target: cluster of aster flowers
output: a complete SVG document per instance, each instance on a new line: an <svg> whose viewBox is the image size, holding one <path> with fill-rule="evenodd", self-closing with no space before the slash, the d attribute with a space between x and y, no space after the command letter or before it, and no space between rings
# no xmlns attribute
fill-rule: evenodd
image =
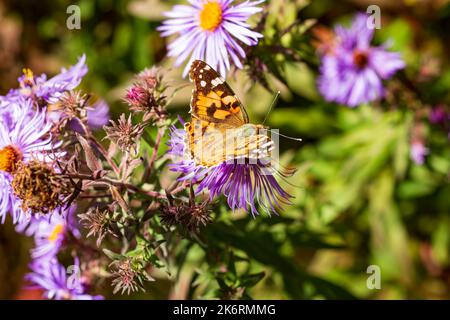
<svg viewBox="0 0 450 320"><path fill-rule="evenodd" d="M77 108L76 104L85 102L78 98L72 98L70 107L65 98L76 94L72 91L76 88L87 71L84 54L77 64L67 70L63 69L57 76L47 79L45 74L36 77L30 69L24 69L24 73L19 79L19 88L13 89L5 96L0 96L0 218L3 224L9 214L18 231L34 238L35 246L31 251L32 262L30 266L31 272L27 278L35 285L44 291L45 297L57 299L94 298L86 294L80 282L74 288L67 282L64 266L59 263L57 255L68 236L79 238L80 234L72 221L74 211L73 207L67 208L66 200L71 190L70 184L59 176L60 170L57 162L65 157L65 151L61 149L63 142L54 130L62 120L73 120L72 112ZM107 105L97 104L86 117L92 119L93 127L105 124L104 116L109 113ZM95 117L97 113L102 119Z"/></svg>
<svg viewBox="0 0 450 320"><path fill-rule="evenodd" d="M92 275L81 272L89 259L79 260L78 250L71 250L72 265L66 268L59 260L60 253L73 243L92 253L93 260L106 270L106 261L96 258L103 253L111 260L109 267L115 292L129 292L144 288L144 282L153 280L148 271L161 265L161 256L166 259L167 243L162 251L160 245L168 240L164 236L180 227L193 235L213 220L212 201L220 196L225 197L230 210L250 212L254 218L262 212L278 214L284 205L289 204L292 197L277 180L289 175L288 171L280 172L273 162L266 159L232 159L209 166L198 165L193 156L187 130L176 128L170 120L167 110L169 87L163 79L163 70L155 67L147 69L138 74L123 97L130 111L109 122L109 107L102 99L92 103L91 97L76 89L87 72L86 59L83 55L76 65L47 80L46 75L35 76L31 70L25 69L19 80L19 86L0 98L0 218L3 224L9 214L18 231L34 238L35 246L31 251L31 272L26 278L43 290L46 297L53 299L101 299L88 293ZM261 1L207 0L189 0L189 5L178 5L165 14L168 18L159 28L163 36L178 36L168 47L168 56L176 57L175 66L187 61L184 77L195 59L203 60L225 77L233 65L240 70L248 63L246 53L249 48L258 46L263 35L248 24L249 18L262 11ZM319 88L325 99L352 107L384 97L383 82L405 66L399 54L387 51L386 46L372 47L373 30L367 27L367 16L358 14L349 29L337 25L329 42L318 47L322 60ZM421 132L417 130L410 155L416 163L423 163L426 152ZM159 177L168 158L172 159L170 169L182 175L169 186ZM88 245L77 222L77 216L87 231L87 237L95 237L97 247L110 245L113 250L105 249L99 254L99 250ZM430 116L431 122L440 123L448 118L448 113L437 107ZM169 151L161 155L160 144L169 129ZM99 142L91 130L104 129L106 143ZM177 194L190 190L189 199ZM197 204L196 198L204 193L208 195ZM294 54L276 46L276 52ZM224 80L219 77L211 81L222 84ZM77 207L85 213L76 216ZM157 132L156 138L152 137L153 126ZM93 200L78 203L79 198ZM108 241L111 236L121 241ZM253 64L266 66L260 61Z"/></svg>

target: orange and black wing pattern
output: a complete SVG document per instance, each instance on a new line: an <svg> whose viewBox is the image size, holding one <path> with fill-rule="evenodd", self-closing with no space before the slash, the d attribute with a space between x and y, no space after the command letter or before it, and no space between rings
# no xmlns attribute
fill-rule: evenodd
<svg viewBox="0 0 450 320"><path fill-rule="evenodd" d="M221 76L211 67L203 61L197 60L192 63L189 75L190 79L194 84L191 103L191 116L199 120L217 124L217 128L229 128L238 127L249 122L247 114L241 103L233 91Z"/></svg>

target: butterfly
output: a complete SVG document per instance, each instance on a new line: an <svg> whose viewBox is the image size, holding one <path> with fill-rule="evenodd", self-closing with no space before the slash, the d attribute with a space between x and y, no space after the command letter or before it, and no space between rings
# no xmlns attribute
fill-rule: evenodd
<svg viewBox="0 0 450 320"><path fill-rule="evenodd" d="M190 106L191 122L185 123L186 136L189 151L196 164L206 167L211 167L227 161L235 161L239 159L244 163L262 159L267 159L274 147L274 143L268 135L266 127L249 123L249 119L246 110L230 87L211 66L200 60L195 60L190 67L189 78L194 84Z"/></svg>

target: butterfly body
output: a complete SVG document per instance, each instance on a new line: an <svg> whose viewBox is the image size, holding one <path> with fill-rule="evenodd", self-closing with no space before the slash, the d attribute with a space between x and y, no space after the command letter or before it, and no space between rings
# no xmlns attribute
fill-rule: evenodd
<svg viewBox="0 0 450 320"><path fill-rule="evenodd" d="M273 142L268 135L268 130L263 126L250 123L245 109L233 91L214 69L201 60L195 60L192 65L189 75L194 85L192 96L190 113L192 117L191 122L185 124L189 151L196 164L207 167L215 166L225 161L260 159L269 157L273 146Z"/></svg>

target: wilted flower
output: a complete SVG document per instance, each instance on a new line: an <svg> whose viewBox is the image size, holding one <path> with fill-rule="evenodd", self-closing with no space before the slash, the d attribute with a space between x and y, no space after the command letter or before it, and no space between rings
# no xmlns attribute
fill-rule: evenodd
<svg viewBox="0 0 450 320"><path fill-rule="evenodd" d="M184 176L181 180L191 180L193 183L198 182L197 194L204 190L209 190L211 200L220 194L226 195L229 207L233 210L242 209L251 212L253 216L259 215L257 204L267 213L277 213L280 208L281 204L288 204L291 197L278 183L274 175L277 174L284 175L271 166L271 162L264 159L260 159L254 163L246 163L234 160L226 161L214 166L206 167L196 164L188 149L185 130L172 128L169 141L170 153L175 159L180 159L171 165L173 171L183 172Z"/></svg>
<svg viewBox="0 0 450 320"><path fill-rule="evenodd" d="M178 225L186 228L189 232L194 233L198 232L201 226L203 227L212 222L211 213L207 203L198 204L194 203L193 199L188 203L180 202L175 203L175 199L168 195L168 202L162 205L160 213L161 222L168 227Z"/></svg>
<svg viewBox="0 0 450 320"><path fill-rule="evenodd" d="M87 116L87 100L88 100L87 96L80 91L68 91L64 93L60 98L59 103L61 106L61 111L68 120L72 120L74 118L78 118L81 120L85 120Z"/></svg>
<svg viewBox="0 0 450 320"><path fill-rule="evenodd" d="M12 192L11 185L13 178L13 173L15 173L20 163L25 164L34 159L37 161L48 162L52 161L50 155L57 157L63 155L60 153L51 153L59 147L60 143L53 143L49 134L50 127L52 126L45 121L45 110L40 111L34 110L30 101L22 98L16 106L18 110L15 110L23 116L18 116L16 120L7 127L0 121L0 182L5 186L0 191L0 218L4 221L7 212L10 210L13 216L14 223L18 222L22 212L15 203L17 199Z"/></svg>
<svg viewBox="0 0 450 320"><path fill-rule="evenodd" d="M131 292L133 292L143 288L137 283L138 277L136 270L134 270L131 257L123 260L116 260L111 264L112 268L113 266L115 279L111 282L114 287L114 293L121 291L122 293L127 292L128 295Z"/></svg>
<svg viewBox="0 0 450 320"><path fill-rule="evenodd" d="M48 214L64 204L64 199L70 194L72 189L70 182L66 180L55 172L54 168L47 164L36 160L32 160L27 163L23 162L19 162L18 166L13 176L11 183L13 193L21 202L21 208L26 213L30 212L34 214Z"/></svg>
<svg viewBox="0 0 450 320"><path fill-rule="evenodd" d="M240 59L245 58L245 52L239 42L252 47L257 44L261 34L250 30L250 25L245 22L254 14L263 11L257 5L265 1L245 1L233 6L235 0L190 0L190 5L175 5L172 11L165 13L168 18L158 29L164 37L174 34L179 34L179 38L168 45L168 55L176 58L175 66L180 66L185 60L189 59L182 76L187 75L190 66L193 61L198 59L206 62L221 73L223 77L230 68L229 56L236 67L243 68Z"/></svg>
<svg viewBox="0 0 450 320"><path fill-rule="evenodd" d="M109 208L102 209L95 207L96 208L91 208L85 213L79 215L80 220L84 227L88 229L87 237L93 236L97 237L96 245L99 246L107 234L115 235L112 231L110 227L110 222L112 213Z"/></svg>
<svg viewBox="0 0 450 320"><path fill-rule="evenodd" d="M364 14L358 14L349 30L339 25L335 29L335 40L322 55L321 75L318 82L320 91L327 101L332 101L354 107L363 103L367 103L384 96L384 89L382 80L391 78L398 70L403 69L405 65L399 53L386 51L386 46L374 47L370 45L373 36L374 30L367 26L367 21L368 17Z"/></svg>
<svg viewBox="0 0 450 320"><path fill-rule="evenodd" d="M154 67L144 69L144 70L139 73L136 77L137 81L144 83L149 90L153 90L162 84L162 76L160 68L154 66Z"/></svg>
<svg viewBox="0 0 450 320"><path fill-rule="evenodd" d="M105 126L104 129L107 134L107 138L114 142L122 151L127 152L135 151L138 149L137 145L142 134L145 126L139 125L133 125L130 114L127 120L125 114L122 114L117 122L110 120L111 126Z"/></svg>
<svg viewBox="0 0 450 320"><path fill-rule="evenodd" d="M45 263L41 263L35 262L30 265L32 272L25 277L39 288L44 289L44 297L48 299L63 300L101 300L104 298L101 295L93 296L86 293L86 284L82 282L81 270L78 259L76 257L73 265L68 267L67 269L55 258Z"/></svg>

